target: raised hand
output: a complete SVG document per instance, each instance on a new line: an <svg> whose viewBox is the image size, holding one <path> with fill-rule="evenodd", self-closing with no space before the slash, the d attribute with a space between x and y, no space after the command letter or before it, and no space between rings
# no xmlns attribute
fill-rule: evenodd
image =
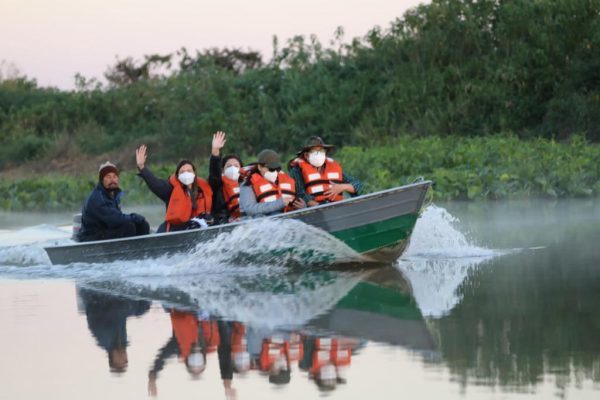
<svg viewBox="0 0 600 400"><path fill-rule="evenodd" d="M220 154L220 149L223 148L226 142L225 136L225 132L221 131L217 131L217 132L213 134L212 145L212 151L211 151L214 156L219 156Z"/></svg>
<svg viewBox="0 0 600 400"><path fill-rule="evenodd" d="M147 157L147 145L143 144L137 148L136 151L136 163L139 170L141 170L144 168Z"/></svg>

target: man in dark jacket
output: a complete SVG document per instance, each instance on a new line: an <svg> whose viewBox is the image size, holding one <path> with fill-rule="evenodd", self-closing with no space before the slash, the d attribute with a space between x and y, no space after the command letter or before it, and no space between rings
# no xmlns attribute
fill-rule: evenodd
<svg viewBox="0 0 600 400"><path fill-rule="evenodd" d="M143 216L134 213L124 214L120 208L120 200L122 193L119 187L119 171L113 163L107 162L99 167L99 182L85 202L82 212L82 225L78 237L79 241L88 241L110 239L149 234L149 224Z"/></svg>
<svg viewBox="0 0 600 400"><path fill-rule="evenodd" d="M87 319L88 328L97 341L97 345L106 350L111 372L120 373L125 372L128 363L127 348L128 342L127 337L126 322L129 317L140 317L150 309L151 302L143 300L133 300L123 297L106 293L83 287L77 287L77 294L84 308Z"/></svg>

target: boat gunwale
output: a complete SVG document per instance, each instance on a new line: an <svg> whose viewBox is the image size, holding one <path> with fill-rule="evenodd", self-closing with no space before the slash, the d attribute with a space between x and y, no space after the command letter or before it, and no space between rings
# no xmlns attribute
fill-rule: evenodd
<svg viewBox="0 0 600 400"><path fill-rule="evenodd" d="M427 180L376 192L349 198L340 201L292 211L280 214L255 218L250 218L243 220L224 224L216 225L206 228L202 228L172 232L154 233L147 235L101 240L81 242L74 242L68 244L44 247L44 250L48 250L52 251L56 250L109 243L130 242L141 240L147 240L149 237L154 238L159 238L165 236L173 237L177 235L188 235L194 232L209 232L227 229L232 230L239 226L266 218L292 218L296 216L313 213L322 210L326 210L345 206L351 203L356 203L375 198L384 197L391 194L404 191L421 186L430 186L432 181ZM422 205L424 195L423 193L421 200Z"/></svg>

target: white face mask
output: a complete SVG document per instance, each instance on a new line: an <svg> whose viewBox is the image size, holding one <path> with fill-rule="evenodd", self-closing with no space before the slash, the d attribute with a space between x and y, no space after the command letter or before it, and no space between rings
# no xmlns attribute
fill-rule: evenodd
<svg viewBox="0 0 600 400"><path fill-rule="evenodd" d="M319 373L320 375L320 379L324 381L331 381L336 379L337 377L336 369L334 365L326 365L321 368L321 369Z"/></svg>
<svg viewBox="0 0 600 400"><path fill-rule="evenodd" d="M317 168L321 167L325 162L326 158L326 153L323 151L317 151L315 152L310 152L308 155L308 160L310 164Z"/></svg>
<svg viewBox="0 0 600 400"><path fill-rule="evenodd" d="M224 169L224 175L228 178L232 180L237 181L239 178L240 172L239 174L240 168L232 165Z"/></svg>
<svg viewBox="0 0 600 400"><path fill-rule="evenodd" d="M237 370L240 371L247 371L250 367L250 354L247 352L238 352L234 354L234 364Z"/></svg>
<svg viewBox="0 0 600 400"><path fill-rule="evenodd" d="M198 352L199 353L192 353L192 354L188 356L187 362L190 367L195 369L199 369L204 367L205 363L204 355L202 353Z"/></svg>
<svg viewBox="0 0 600 400"><path fill-rule="evenodd" d="M286 370L288 369L288 365L287 361L284 356L280 356L274 363L274 369L277 370Z"/></svg>
<svg viewBox="0 0 600 400"><path fill-rule="evenodd" d="M277 179L278 175L278 171L267 171L267 172L263 174L264 178L274 184Z"/></svg>
<svg viewBox="0 0 600 400"><path fill-rule="evenodd" d="M181 183L185 185L189 185L193 183L195 176L195 174L191 172L183 172L179 174L178 179Z"/></svg>

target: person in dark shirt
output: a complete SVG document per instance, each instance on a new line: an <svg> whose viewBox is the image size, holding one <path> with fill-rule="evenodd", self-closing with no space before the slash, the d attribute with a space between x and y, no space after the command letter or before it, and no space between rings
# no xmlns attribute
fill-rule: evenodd
<svg viewBox="0 0 600 400"><path fill-rule="evenodd" d="M110 239L142 235L149 234L149 224L143 216L134 213L124 214L120 208L120 201L123 193L119 187L119 172L116 166L108 161L99 167L99 182L87 199L82 210L82 226L76 238L79 242Z"/></svg>
<svg viewBox="0 0 600 400"><path fill-rule="evenodd" d="M213 191L213 215L217 223L225 223L237 220L242 216L239 207L239 181L244 172L242 168L244 165L240 157L232 153L221 158L221 150L224 146L226 142L226 134L221 131L217 131L213 136L211 151L211 156L209 162L209 183Z"/></svg>
<svg viewBox="0 0 600 400"><path fill-rule="evenodd" d="M130 317L139 317L148 311L150 307L150 302L141 300L132 300L122 297L108 294L86 288L78 287L77 294L84 308L89 329L96 340L98 345L107 352L110 371L117 373L125 372L128 363L127 348L128 343L127 338L126 320Z"/></svg>

